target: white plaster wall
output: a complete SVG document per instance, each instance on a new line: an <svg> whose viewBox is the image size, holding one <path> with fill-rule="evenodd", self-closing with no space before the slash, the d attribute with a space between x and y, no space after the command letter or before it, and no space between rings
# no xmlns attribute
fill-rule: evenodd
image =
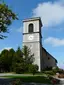
<svg viewBox="0 0 64 85"><path fill-rule="evenodd" d="M24 34L23 37L23 42L31 42L40 41L39 36L40 36L39 33L34 33L32 34ZM31 41L29 38L30 35L34 36L33 37L33 39Z"/></svg>
<svg viewBox="0 0 64 85"><path fill-rule="evenodd" d="M23 33L28 33L28 27L30 23L31 25L31 22L34 26L34 32L39 32L39 28L40 30L39 25L39 20L34 20L36 21L32 21L24 22L23 25Z"/></svg>
<svg viewBox="0 0 64 85"><path fill-rule="evenodd" d="M37 64L39 67L39 71L41 71L41 66L40 59L41 61L40 56L40 43L38 42L35 42L31 43L23 43L23 47L25 45L29 47L31 50L32 55L34 52L34 57L35 59L34 64Z"/></svg>

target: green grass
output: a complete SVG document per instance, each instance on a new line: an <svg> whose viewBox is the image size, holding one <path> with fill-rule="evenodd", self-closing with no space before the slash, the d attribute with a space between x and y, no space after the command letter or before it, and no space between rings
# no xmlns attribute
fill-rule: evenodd
<svg viewBox="0 0 64 85"><path fill-rule="evenodd" d="M12 76L4 76L6 77L15 79L19 79L23 82L32 82L41 83L45 83L50 84L50 80L46 77L42 76L14 76L10 75Z"/></svg>

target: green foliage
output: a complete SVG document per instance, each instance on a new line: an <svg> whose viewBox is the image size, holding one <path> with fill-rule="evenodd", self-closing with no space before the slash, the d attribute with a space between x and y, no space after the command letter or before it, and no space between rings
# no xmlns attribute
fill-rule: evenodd
<svg viewBox="0 0 64 85"><path fill-rule="evenodd" d="M15 57L13 58L12 71L16 72L17 73L22 73L30 71L29 70L29 65L33 63L34 57L33 56L35 55L31 54L31 53L30 49L26 46L25 45L22 49L22 52L20 48L18 48L15 54Z"/></svg>
<svg viewBox="0 0 64 85"><path fill-rule="evenodd" d="M57 67L55 67L51 68L53 67L47 68L49 67L46 68L41 72L48 75L54 75L58 72L59 72L60 69Z"/></svg>
<svg viewBox="0 0 64 85"><path fill-rule="evenodd" d="M45 71L45 74L54 75L55 73L56 72L50 71Z"/></svg>
<svg viewBox="0 0 64 85"><path fill-rule="evenodd" d="M55 74L61 70L57 67L56 67L53 69L52 70Z"/></svg>
<svg viewBox="0 0 64 85"><path fill-rule="evenodd" d="M24 72L28 72L28 67L29 67L29 64L32 64L33 63L33 55L31 55L31 52L30 49L27 46L25 46L22 48L22 52L20 52L21 50L19 49L16 51L16 58L18 58L16 62L14 67L15 67L15 71L16 71L16 73L24 73ZM21 56L21 53L22 53L22 56ZM14 60L16 60L14 59ZM17 56L18 55L18 56ZM15 67L16 66L16 67Z"/></svg>
<svg viewBox="0 0 64 85"><path fill-rule="evenodd" d="M52 69L52 67L46 67L46 68L42 70L44 71L51 71Z"/></svg>
<svg viewBox="0 0 64 85"><path fill-rule="evenodd" d="M10 71L10 70L12 63L12 59L14 55L15 51L12 49L9 50L9 51L5 49L1 52L0 57L0 72L1 70L4 71Z"/></svg>
<svg viewBox="0 0 64 85"><path fill-rule="evenodd" d="M29 48L26 46L25 45L22 49L23 57L26 64L32 64L34 61L34 56L33 58L34 54L31 54L31 52L30 48Z"/></svg>
<svg viewBox="0 0 64 85"><path fill-rule="evenodd" d="M34 73L37 72L38 68L38 66L37 65L33 65L34 57L33 56L35 55L31 54L31 53L30 49L26 46L24 46L21 51L20 47L18 47L18 48L15 52L14 49L7 50L3 50L0 55L0 72L4 72L2 71L7 72L13 72L20 73L29 72L29 71Z"/></svg>
<svg viewBox="0 0 64 85"><path fill-rule="evenodd" d="M36 65L31 64L30 66L29 64L29 72L30 72L34 75L37 71L38 73L38 66Z"/></svg>
<svg viewBox="0 0 64 85"><path fill-rule="evenodd" d="M4 49L1 53L0 62L0 68L2 71L6 70L6 71L10 69L8 69L9 67L9 61L8 54L8 50ZM2 68L3 69L1 69L1 68Z"/></svg>
<svg viewBox="0 0 64 85"><path fill-rule="evenodd" d="M41 72L48 75L54 75L61 70L57 67L53 68L55 69L46 69Z"/></svg>
<svg viewBox="0 0 64 85"><path fill-rule="evenodd" d="M22 52L19 46L15 53L15 56L13 58L12 67L12 71L17 72L15 73L19 73L23 72L23 61L24 63Z"/></svg>
<svg viewBox="0 0 64 85"><path fill-rule="evenodd" d="M34 56L33 58L34 54L31 54L31 50L26 46L25 45L22 49L23 56L24 62L24 68L25 72L28 72L28 69L29 65L33 63L34 61Z"/></svg>
<svg viewBox="0 0 64 85"><path fill-rule="evenodd" d="M17 19L16 14L12 12L12 10L8 7L9 6L3 3L0 3L0 39L3 39L7 36L2 35L2 33L8 32L8 31L7 27L13 22L11 21Z"/></svg>
<svg viewBox="0 0 64 85"><path fill-rule="evenodd" d="M15 53L14 49L11 48L8 53L9 63L9 67L10 71L12 71L13 59L15 57Z"/></svg>

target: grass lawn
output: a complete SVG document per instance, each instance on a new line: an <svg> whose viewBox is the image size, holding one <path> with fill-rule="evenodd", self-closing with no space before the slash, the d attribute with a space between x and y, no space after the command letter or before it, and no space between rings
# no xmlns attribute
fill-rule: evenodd
<svg viewBox="0 0 64 85"><path fill-rule="evenodd" d="M3 77L8 78L19 79L23 82L32 82L41 83L45 83L50 84L50 79L46 78L48 77L40 76L35 76L37 75L33 76L15 76L11 75L9 76L5 76Z"/></svg>

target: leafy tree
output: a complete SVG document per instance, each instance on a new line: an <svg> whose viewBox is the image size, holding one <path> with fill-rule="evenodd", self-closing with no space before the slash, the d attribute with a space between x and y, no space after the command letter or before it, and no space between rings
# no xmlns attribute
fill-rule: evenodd
<svg viewBox="0 0 64 85"><path fill-rule="evenodd" d="M25 63L30 64L32 64L34 61L34 56L33 58L34 54L32 54L30 48L29 48L26 46L25 45L22 49L23 56Z"/></svg>
<svg viewBox="0 0 64 85"><path fill-rule="evenodd" d="M15 58L14 56L12 66L12 71L17 72L15 73L20 73L24 71L23 68L24 70L23 61L23 55L21 50L19 46L15 54Z"/></svg>
<svg viewBox="0 0 64 85"><path fill-rule="evenodd" d="M8 54L8 50L4 49L1 53L0 60L0 67L1 69L0 70L7 71L9 71L9 61Z"/></svg>
<svg viewBox="0 0 64 85"><path fill-rule="evenodd" d="M29 67L29 72L30 72L34 75L37 71L38 73L38 65L30 64Z"/></svg>
<svg viewBox="0 0 64 85"><path fill-rule="evenodd" d="M22 57L23 55L22 51L21 50L19 46L18 49L16 51L16 56L18 57Z"/></svg>
<svg viewBox="0 0 64 85"><path fill-rule="evenodd" d="M11 48L8 53L9 63L8 61L9 64L9 68L11 72L12 70L12 66L14 61L13 60L14 56L15 58L15 52L13 48Z"/></svg>
<svg viewBox="0 0 64 85"><path fill-rule="evenodd" d="M19 73L21 73L28 72L29 64L32 64L34 60L33 55L34 57L33 53L32 55L30 49L26 46L25 45L22 49L22 51L19 47L17 50L15 54L15 56L13 60L13 65L12 63L13 66L12 67L14 72Z"/></svg>
<svg viewBox="0 0 64 85"><path fill-rule="evenodd" d="M24 72L29 72L29 69L31 69L31 67L33 67L32 63L33 65L34 57L33 58L34 54L31 53L30 49L26 46L23 47L21 51L20 47L18 47L18 49L15 52L14 49L7 50L5 49L1 52L1 54L0 54L0 69L6 72L7 71L10 72L10 71L16 72L16 73L24 73ZM29 66L32 66L29 68ZM36 66L35 66L35 69L36 69Z"/></svg>
<svg viewBox="0 0 64 85"><path fill-rule="evenodd" d="M4 39L6 36L5 37L2 33L8 32L8 28L7 30L8 26L12 23L12 20L18 19L15 13L11 12L13 11L8 7L9 6L3 3L0 3L0 39Z"/></svg>
<svg viewBox="0 0 64 85"><path fill-rule="evenodd" d="M13 49L7 50L5 49L1 52L0 57L0 66L1 70L6 71L4 72L9 71L7 72L11 71L12 64L14 55L15 55L15 51Z"/></svg>
<svg viewBox="0 0 64 85"><path fill-rule="evenodd" d="M29 65L33 63L34 61L34 56L33 58L34 54L32 54L30 48L29 48L26 46L25 45L22 49L23 56L24 62L24 67L25 71L28 71Z"/></svg>

